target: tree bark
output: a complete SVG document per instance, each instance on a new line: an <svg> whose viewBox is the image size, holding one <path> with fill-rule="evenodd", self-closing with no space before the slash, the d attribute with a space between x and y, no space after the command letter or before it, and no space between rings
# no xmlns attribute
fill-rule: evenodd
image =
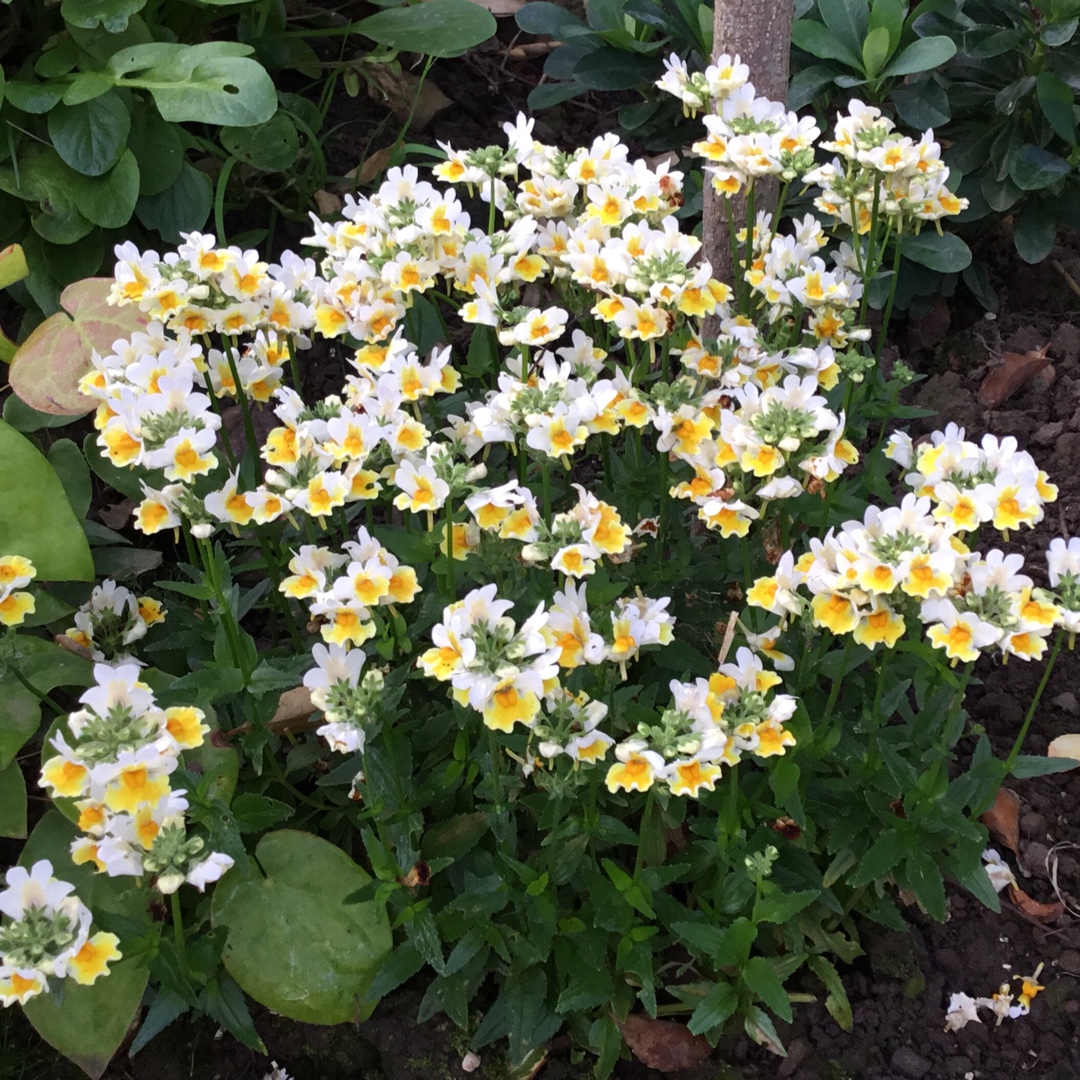
<svg viewBox="0 0 1080 1080"><path fill-rule="evenodd" d="M786 103L794 0L714 0L714 29L713 60L724 54L740 57L750 68L750 78L759 96ZM703 196L703 255L711 263L715 278L730 283L734 274L723 198L716 195L706 173ZM768 211L775 207L779 187L774 179L766 183L755 183L755 210ZM745 223L745 201L741 195L730 200L738 229ZM715 336L717 330L706 327L707 336Z"/></svg>

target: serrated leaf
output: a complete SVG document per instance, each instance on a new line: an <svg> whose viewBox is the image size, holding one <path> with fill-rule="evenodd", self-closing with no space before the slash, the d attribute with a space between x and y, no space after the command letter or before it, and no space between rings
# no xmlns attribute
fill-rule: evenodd
<svg viewBox="0 0 1080 1080"><path fill-rule="evenodd" d="M793 1018L790 1001L782 982L767 959L756 955L748 961L742 972L742 981L777 1015L789 1023Z"/></svg>

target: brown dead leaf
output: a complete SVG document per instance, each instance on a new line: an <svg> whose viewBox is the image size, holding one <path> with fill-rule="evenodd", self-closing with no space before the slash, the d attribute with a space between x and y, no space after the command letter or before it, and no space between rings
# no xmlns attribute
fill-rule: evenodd
<svg viewBox="0 0 1080 1080"><path fill-rule="evenodd" d="M1021 913L1033 920L1045 923L1052 923L1066 910L1063 902L1044 903L1034 899L1016 885L1010 883L1007 888L1010 901L1014 904Z"/></svg>
<svg viewBox="0 0 1080 1080"><path fill-rule="evenodd" d="M389 65L373 65L369 72L368 91L371 97L387 107L401 120L406 120L412 111L411 129L421 130L440 112L454 103L445 95L434 82L428 79L420 87L419 78L410 72L394 72Z"/></svg>
<svg viewBox="0 0 1080 1080"><path fill-rule="evenodd" d="M1047 757L1070 759L1080 763L1080 733L1069 733L1059 736L1050 742L1047 749ZM1070 767L1077 768L1077 764Z"/></svg>
<svg viewBox="0 0 1080 1080"><path fill-rule="evenodd" d="M54 643L69 652L89 660L93 659L93 655L90 649L86 647L64 634L58 634L54 636Z"/></svg>
<svg viewBox="0 0 1080 1080"><path fill-rule="evenodd" d="M1047 355L1049 344L1040 349L1023 353L1006 352L1001 354L1000 362L991 368L981 384L978 394L978 400L985 408L996 409L1010 397L1033 381L1038 374L1051 363Z"/></svg>
<svg viewBox="0 0 1080 1080"><path fill-rule="evenodd" d="M1019 857L1019 821L1020 801L1015 792L1003 786L998 792L992 807L981 816L981 821L988 829L991 837Z"/></svg>
<svg viewBox="0 0 1080 1080"><path fill-rule="evenodd" d="M396 144L392 144L375 151L367 157L361 165L345 174L349 179L355 179L361 184L370 184L387 168L396 148Z"/></svg>
<svg viewBox="0 0 1080 1080"><path fill-rule="evenodd" d="M711 1053L711 1047L705 1037L692 1035L685 1025L676 1022L651 1018L635 1014L627 1017L625 1021L617 1023L623 1039L642 1063L661 1072L676 1072L696 1067Z"/></svg>
<svg viewBox="0 0 1080 1080"><path fill-rule="evenodd" d="M321 215L328 216L335 215L341 212L344 204L340 196L334 193L324 190L319 190L313 193L313 199Z"/></svg>
<svg viewBox="0 0 1080 1080"><path fill-rule="evenodd" d="M118 531L130 524L132 516L137 504L133 499L125 499L121 501L102 508L98 510L98 518L102 524L111 529Z"/></svg>
<svg viewBox="0 0 1080 1080"><path fill-rule="evenodd" d="M269 723L270 729L276 733L300 730L310 726L309 718L317 711L311 700L311 694L307 687L301 686L280 694L278 707Z"/></svg>

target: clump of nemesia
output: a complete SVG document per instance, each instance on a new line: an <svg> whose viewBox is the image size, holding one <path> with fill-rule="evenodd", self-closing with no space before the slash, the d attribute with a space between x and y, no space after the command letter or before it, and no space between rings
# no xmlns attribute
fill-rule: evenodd
<svg viewBox="0 0 1080 1080"><path fill-rule="evenodd" d="M1019 449L1016 439L1011 436L1001 439L987 433L978 445L968 441L963 428L950 423L944 431L933 431L929 440L916 446L904 432L893 433L885 453L903 467L912 469L903 479L917 494L928 496L933 502L933 516L961 534L977 529L981 524L990 523L1007 539L1010 532L1023 526L1032 527L1043 520L1045 504L1056 500L1058 491L1028 452Z"/></svg>
<svg viewBox="0 0 1080 1080"><path fill-rule="evenodd" d="M109 974L109 963L121 959L117 935L104 932L90 933L92 913L74 894L74 885L54 878L52 863L41 859L28 870L19 866L12 867L5 875L7 888L0 892L0 913L8 919L0 928L0 1002L6 1007L16 1002L22 1004L49 990L63 979L70 979L80 985L92 985L101 977Z"/></svg>
<svg viewBox="0 0 1080 1080"><path fill-rule="evenodd" d="M114 876L155 874L157 888L164 893L174 892L185 880L203 892L207 883L217 880L234 862L229 856L216 852L205 854L202 837L188 835L183 815L189 806L184 791L172 789L169 777L179 767L182 750L200 747L210 729L201 710L187 705L160 709L150 688L140 680L140 668L134 663L115 665L100 663L94 666L95 684L79 698L83 708L69 715L66 724L71 740L61 731L49 741L56 754L43 762L41 783L53 796L74 799L82 836L71 843L72 860L78 865L91 862L99 872Z"/></svg>
<svg viewBox="0 0 1080 1080"><path fill-rule="evenodd" d="M129 590L109 578L94 588L89 599L74 615L75 626L66 631L66 637L90 651L94 660L121 663L135 662L126 647L142 639L150 627L164 621L167 612L160 602L150 597L138 597Z"/></svg>
<svg viewBox="0 0 1080 1080"><path fill-rule="evenodd" d="M17 555L0 556L0 625L12 627L22 624L27 615L35 613L36 601L32 594L23 590L36 577L36 569L30 560Z"/></svg>
<svg viewBox="0 0 1080 1080"><path fill-rule="evenodd" d="M1048 573L1053 599L1060 611L1062 628L1068 633L1071 649L1076 635L1080 630L1080 538L1072 537L1067 541L1059 537L1053 539L1046 554Z"/></svg>
<svg viewBox="0 0 1080 1080"><path fill-rule="evenodd" d="M794 713L798 701L786 693L769 697L768 691L781 683L780 677L766 670L749 648L739 648L736 663L722 664L716 674L690 682L671 681L672 703L653 723L641 722L632 736L615 746L616 763L610 766L605 780L609 791L648 791L656 781L666 784L671 794L697 797L702 790L713 791L725 765L736 765L745 753L761 758L783 755L796 738L782 726Z"/></svg>
<svg viewBox="0 0 1080 1080"><path fill-rule="evenodd" d="M310 690L312 705L323 712L326 723L317 728L316 734L326 739L332 750L340 752L363 751L368 728L375 714L385 683L382 672L376 669L361 673L366 656L361 649L350 649L338 644L327 646L316 644L312 651L317 666L305 673L303 685Z"/></svg>

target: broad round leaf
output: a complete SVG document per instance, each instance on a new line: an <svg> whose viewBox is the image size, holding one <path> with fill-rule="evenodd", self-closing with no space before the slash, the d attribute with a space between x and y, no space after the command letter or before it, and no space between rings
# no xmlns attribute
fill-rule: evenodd
<svg viewBox="0 0 1080 1080"><path fill-rule="evenodd" d="M1039 190L1051 186L1071 172L1071 167L1066 160L1031 143L1020 146L1009 162L1009 174L1015 184L1024 191Z"/></svg>
<svg viewBox="0 0 1080 1080"><path fill-rule="evenodd" d="M7 81L5 88L5 99L22 111L33 114L43 114L53 108L61 99L65 90L65 84L58 82L49 82L41 83L17 80Z"/></svg>
<svg viewBox="0 0 1080 1080"><path fill-rule="evenodd" d="M93 29L99 25L109 34L120 33L127 29L130 16L143 9L147 0L63 0L60 13L67 24L85 29Z"/></svg>
<svg viewBox="0 0 1080 1080"><path fill-rule="evenodd" d="M387 9L364 19L353 25L358 32L378 43L395 49L441 57L456 56L494 36L498 27L494 16L471 0L429 0L416 6Z"/></svg>
<svg viewBox="0 0 1080 1080"><path fill-rule="evenodd" d="M299 152L299 140L295 125L287 113L280 109L267 123L251 127L223 127L220 133L222 145L239 160L255 168L265 171L275 172L287 170L294 164Z"/></svg>
<svg viewBox="0 0 1080 1080"><path fill-rule="evenodd" d="M86 236L95 227L76 207L76 194L85 178L68 166L52 148L35 143L20 152L17 171L13 163L0 164L0 190L37 206L31 213L31 222L36 233L47 241L61 245L72 244Z"/></svg>
<svg viewBox="0 0 1080 1080"><path fill-rule="evenodd" d="M152 105L147 104L134 110L132 116L132 126L128 141L128 147L134 155L139 166L140 196L154 196L166 191L177 179L185 161L183 144L177 127L163 120Z"/></svg>
<svg viewBox="0 0 1080 1080"><path fill-rule="evenodd" d="M173 123L196 121L219 125L250 126L268 121L278 106L272 81L261 64L250 58L251 47L228 42L209 42L197 45L184 45L159 42L120 50L109 61L108 68L122 86L143 87L150 91L163 119Z"/></svg>
<svg viewBox="0 0 1080 1080"><path fill-rule="evenodd" d="M888 66L882 73L884 77L893 77L927 71L943 65L956 54L956 45L951 38L943 36L921 38L905 48Z"/></svg>
<svg viewBox="0 0 1080 1080"><path fill-rule="evenodd" d="M914 262L933 270L945 273L960 272L970 264L972 258L969 246L959 237L951 233L939 234L932 228L916 236L903 238L902 252L904 256Z"/></svg>
<svg viewBox="0 0 1080 1080"><path fill-rule="evenodd" d="M23 555L35 565L38 580L90 580L93 576L93 562L85 534L69 503L62 484L56 472L32 442L5 422L0 422L0 505L4 508L0 520L0 552Z"/></svg>
<svg viewBox="0 0 1080 1080"><path fill-rule="evenodd" d="M519 28L526 33L534 35L547 35L558 41L566 40L568 36L589 33L588 29L581 21L565 8L548 0L532 0L516 12L515 19Z"/></svg>
<svg viewBox="0 0 1080 1080"><path fill-rule="evenodd" d="M931 80L896 87L891 94L892 101L900 118L911 128L922 131L928 128L938 128L951 119L951 110L948 96L943 88L935 82Z"/></svg>
<svg viewBox="0 0 1080 1080"><path fill-rule="evenodd" d="M832 85L836 75L835 69L825 65L812 65L799 71L789 82L787 103L790 110L798 110L807 105L824 90Z"/></svg>
<svg viewBox="0 0 1080 1080"><path fill-rule="evenodd" d="M82 415L94 407L94 401L78 393L78 382L90 367L92 351L106 352L114 341L145 329L149 319L134 305L115 307L106 302L113 280L104 278L90 278L68 286L60 296L61 305L70 316L58 312L39 325L19 348L10 365L9 378L13 389L23 401L42 412L58 415Z"/></svg>
<svg viewBox="0 0 1080 1080"><path fill-rule="evenodd" d="M860 56L839 39L825 26L811 20L801 19L795 21L792 26L792 43L817 58L836 60L856 70L862 70Z"/></svg>
<svg viewBox="0 0 1080 1080"><path fill-rule="evenodd" d="M222 961L246 994L287 1017L304 1022L331 1024L367 1018L371 1010L359 1006L379 965L391 949L391 936L384 908L372 902L345 904L344 899L370 882L370 876L337 847L307 832L283 830L264 835L254 853L266 876L242 877L235 868L215 887L211 911L213 925L229 928Z"/></svg>
<svg viewBox="0 0 1080 1080"><path fill-rule="evenodd" d="M168 189L156 195L141 197L136 205L136 213L143 226L159 233L164 239L172 243L180 243L181 233L202 229L210 213L213 199L213 186L208 176L184 161L176 179Z"/></svg>
<svg viewBox="0 0 1080 1080"><path fill-rule="evenodd" d="M41 995L25 1005L25 1014L42 1038L65 1056L75 1062L92 1078L100 1077L123 1040L140 1005L148 978L148 969L137 959L124 959L111 966L109 975L98 979L93 986L80 986L71 980L65 981L62 1001L53 995ZM90 865L75 866L70 857L70 844L79 834L74 825L52 810L41 819L29 838L18 861L25 867L42 858L51 860L56 876L75 885L77 894L95 913L110 912L150 927L147 890L136 887L132 878L112 878L95 872Z"/></svg>
<svg viewBox="0 0 1080 1080"><path fill-rule="evenodd" d="M106 175L86 179L76 195L76 204L80 212L93 223L104 228L121 228L129 222L139 197L140 185L139 168L134 155L130 150L125 150L118 162Z"/></svg>
<svg viewBox="0 0 1080 1080"><path fill-rule="evenodd" d="M48 132L54 147L62 159L75 170L85 176L99 176L107 172L116 164L125 148L131 124L130 114L119 94L114 91L75 105L58 104L48 113Z"/></svg>
<svg viewBox="0 0 1080 1080"><path fill-rule="evenodd" d="M1057 223L1042 202L1036 198L1030 198L1024 205L1014 222L1014 241L1016 249L1025 262L1032 264L1039 263L1051 253L1057 234Z"/></svg>

